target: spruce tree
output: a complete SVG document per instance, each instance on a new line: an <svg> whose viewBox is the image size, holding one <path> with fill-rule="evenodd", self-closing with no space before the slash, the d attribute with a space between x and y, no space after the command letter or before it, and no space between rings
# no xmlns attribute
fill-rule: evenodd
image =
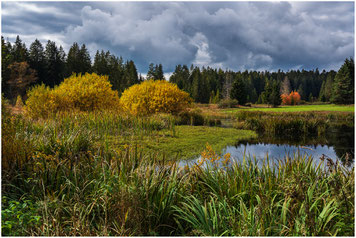
<svg viewBox="0 0 356 238"><path fill-rule="evenodd" d="M348 59L346 59L344 63L339 70L335 77L334 85L333 87L333 91L332 102L338 104L353 104L354 102L354 62L352 58Z"/></svg>
<svg viewBox="0 0 356 238"><path fill-rule="evenodd" d="M30 46L29 55L29 64L32 69L36 70L38 79L38 83L45 83L46 77L45 66L45 62L44 49L40 41L36 39Z"/></svg>
<svg viewBox="0 0 356 238"><path fill-rule="evenodd" d="M13 55L11 54L12 50L12 46L10 42L7 42L7 44L2 36L1 39L2 48L1 53L1 73L2 71L1 77L2 77L1 81L2 93L3 93L5 97L9 98L10 96L10 88L7 82L10 78L10 73L9 65L13 63Z"/></svg>
<svg viewBox="0 0 356 238"><path fill-rule="evenodd" d="M17 34L16 40L12 49L13 61L16 62L23 62L28 61L28 52L26 46L22 41L18 35Z"/></svg>
<svg viewBox="0 0 356 238"><path fill-rule="evenodd" d="M247 98L246 91L246 87L242 79L240 77L236 79L235 80L232 85L232 90L231 88L230 96L232 99L236 99L240 105L244 105L246 102Z"/></svg>
<svg viewBox="0 0 356 238"><path fill-rule="evenodd" d="M54 42L49 40L46 45L45 51L44 53L46 66L47 76L46 74L45 84L50 86L52 87L59 84L59 83L63 81L64 77L65 54L61 46L59 50Z"/></svg>

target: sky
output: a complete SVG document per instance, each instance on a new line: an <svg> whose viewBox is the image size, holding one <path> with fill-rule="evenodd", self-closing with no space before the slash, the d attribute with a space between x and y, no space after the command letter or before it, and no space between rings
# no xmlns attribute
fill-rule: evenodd
<svg viewBox="0 0 356 238"><path fill-rule="evenodd" d="M173 72L176 65L181 64L201 66L235 70L264 70L275 71L279 69L286 71L293 69L315 69L338 70L347 57L354 57L354 2L12 2L1 2L1 35L13 43L18 34L28 47L36 38L44 44L50 39L68 51L73 42L86 45L93 59L96 50L108 50L117 56L121 56L126 60L133 60L141 73L147 73L149 63L162 64L166 73Z"/></svg>

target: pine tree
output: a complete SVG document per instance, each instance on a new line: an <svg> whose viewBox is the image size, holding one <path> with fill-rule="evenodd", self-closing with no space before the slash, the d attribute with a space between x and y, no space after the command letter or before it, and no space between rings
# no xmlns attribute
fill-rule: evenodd
<svg viewBox="0 0 356 238"><path fill-rule="evenodd" d="M247 102L246 87L242 79L240 77L234 80L236 81L233 82L231 91L230 96L232 99L236 99L240 105L244 105Z"/></svg>
<svg viewBox="0 0 356 238"><path fill-rule="evenodd" d="M153 63L150 63L148 72L147 73L147 79L155 79L155 67Z"/></svg>
<svg viewBox="0 0 356 238"><path fill-rule="evenodd" d="M270 105L271 103L273 107L275 107L281 104L280 86L279 82L276 80L274 80L272 84L272 92L270 96L269 95L269 99Z"/></svg>
<svg viewBox="0 0 356 238"><path fill-rule="evenodd" d="M86 44L83 44L79 52L80 71L83 74L87 73L91 73L92 72L91 65L91 60L89 52L85 45Z"/></svg>
<svg viewBox="0 0 356 238"><path fill-rule="evenodd" d="M353 104L354 102L354 62L352 58L348 59L346 59L344 63L339 70L335 77L335 79L333 89L333 93L332 102L338 104Z"/></svg>
<svg viewBox="0 0 356 238"><path fill-rule="evenodd" d="M124 75L124 79L126 87L129 87L135 84L138 84L139 82L137 71L136 67L133 61L131 60L129 61L127 61L125 65Z"/></svg>
<svg viewBox="0 0 356 238"><path fill-rule="evenodd" d="M30 46L29 55L29 64L32 69L36 70L38 79L38 83L44 83L45 81L46 76L45 67L45 61L44 50L42 45L40 41L36 39Z"/></svg>
<svg viewBox="0 0 356 238"><path fill-rule="evenodd" d="M65 54L61 46L59 50L54 42L49 40L47 43L44 54L45 58L47 75L46 77L45 84L50 86L52 87L59 84L63 81L64 77Z"/></svg>
<svg viewBox="0 0 356 238"><path fill-rule="evenodd" d="M159 66L156 65L156 80L165 80L163 69L162 64L157 65Z"/></svg>
<svg viewBox="0 0 356 238"><path fill-rule="evenodd" d="M147 79L159 80L163 80L165 79L163 69L162 64L156 65L158 64L154 65L152 62L149 66L149 69L147 75Z"/></svg>
<svg viewBox="0 0 356 238"><path fill-rule="evenodd" d="M26 46L22 41L18 35L17 34L16 40L12 49L13 61L16 62L27 62L28 60L28 52Z"/></svg>
<svg viewBox="0 0 356 238"><path fill-rule="evenodd" d="M13 63L13 57L11 53L12 51L12 46L10 42L7 42L7 44L2 36L1 39L2 48L1 53L1 70L2 74L1 75L2 78L1 82L2 92L3 93L5 97L9 98L11 94L9 84L8 86L7 82L10 78L10 70L8 67L9 65Z"/></svg>

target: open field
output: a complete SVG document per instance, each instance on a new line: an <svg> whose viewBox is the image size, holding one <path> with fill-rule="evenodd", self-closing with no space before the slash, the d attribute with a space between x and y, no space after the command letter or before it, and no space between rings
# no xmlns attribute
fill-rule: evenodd
<svg viewBox="0 0 356 238"><path fill-rule="evenodd" d="M349 112L354 112L355 110L354 105L339 105L329 104L326 104L322 105L307 105L285 106L280 106L276 108L268 107L245 107L233 109L225 109L222 111L229 113L231 113L244 110L253 111L274 112L296 112L317 111L328 111Z"/></svg>
<svg viewBox="0 0 356 238"><path fill-rule="evenodd" d="M115 147L121 148L125 146L125 144L136 145L145 152L156 154L160 154L170 160L177 160L193 158L199 155L201 151L203 151L207 143L211 145L215 151L219 153L228 145L233 145L241 140L251 139L257 137L256 133L250 130L239 130L232 128L211 127L203 126L176 126L173 133L168 130L163 130L153 136L147 136L139 138L132 138L125 141L112 138L112 146Z"/></svg>

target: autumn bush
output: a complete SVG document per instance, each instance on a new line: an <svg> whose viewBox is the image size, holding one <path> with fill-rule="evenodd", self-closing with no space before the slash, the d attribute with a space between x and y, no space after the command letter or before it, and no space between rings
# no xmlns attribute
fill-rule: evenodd
<svg viewBox="0 0 356 238"><path fill-rule="evenodd" d="M120 99L120 105L132 114L137 115L146 115L156 113L172 113L174 114L184 110L193 100L189 97L189 94L181 90L174 84L168 82L164 80L149 80L143 82L140 84L134 85L124 91Z"/></svg>
<svg viewBox="0 0 356 238"><path fill-rule="evenodd" d="M85 75L78 75L74 74L70 77L65 79L60 85L52 89L43 85L39 85L32 88L28 93L28 98L26 102L26 113L32 117L45 117L53 113L65 111L94 111L99 110L114 109L118 108L119 102L118 93L111 88L112 86L109 81L107 76L100 76L94 73L90 74L86 73Z"/></svg>
<svg viewBox="0 0 356 238"><path fill-rule="evenodd" d="M301 99L301 97L298 92L294 91L292 91L289 95L287 94L282 94L281 97L283 106L284 105L296 105L300 103Z"/></svg>

